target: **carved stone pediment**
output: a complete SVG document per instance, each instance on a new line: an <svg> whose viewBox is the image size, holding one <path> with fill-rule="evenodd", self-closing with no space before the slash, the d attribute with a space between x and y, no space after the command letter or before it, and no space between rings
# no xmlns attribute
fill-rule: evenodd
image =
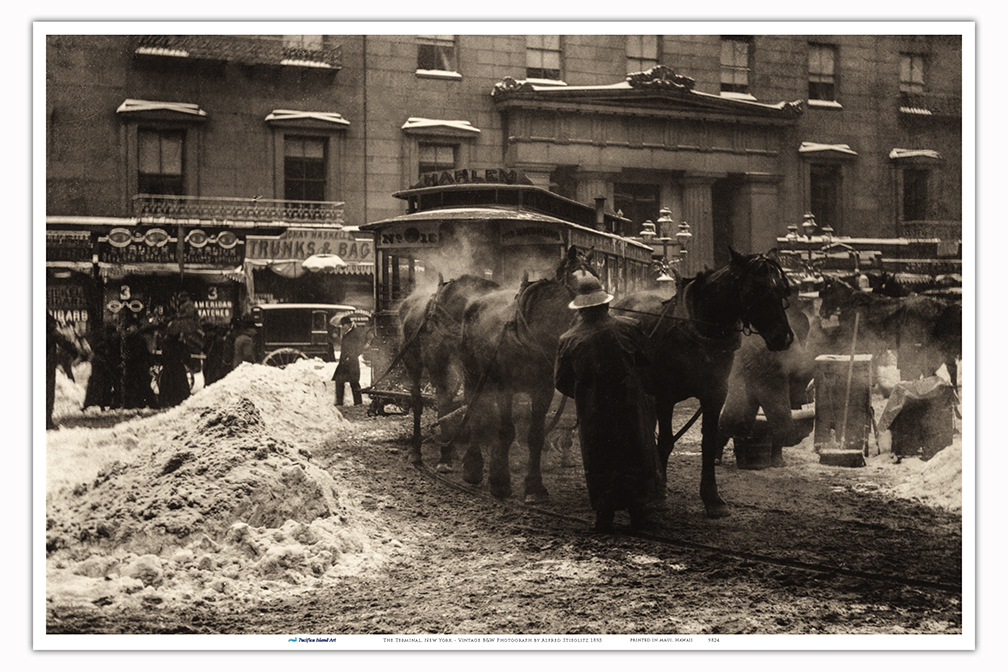
<svg viewBox="0 0 1008 672"><path fill-rule="evenodd" d="M664 89L676 89L692 91L696 81L689 77L677 74L669 67L662 65L656 65L648 70L629 74L626 79L632 88L639 89L659 88Z"/></svg>
<svg viewBox="0 0 1008 672"><path fill-rule="evenodd" d="M495 84L491 94L493 96L500 94L504 94L522 92L530 92L534 91L533 85L526 81L518 81L511 77L507 76L502 81Z"/></svg>

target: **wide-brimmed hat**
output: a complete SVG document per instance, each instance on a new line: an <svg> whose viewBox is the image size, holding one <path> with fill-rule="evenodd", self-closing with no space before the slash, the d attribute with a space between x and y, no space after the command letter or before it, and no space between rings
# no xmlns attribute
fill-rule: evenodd
<svg viewBox="0 0 1008 672"><path fill-rule="evenodd" d="M613 296L604 290L598 278L586 272L579 271L574 273L577 295L569 304L569 309L582 309L606 304L613 300Z"/></svg>

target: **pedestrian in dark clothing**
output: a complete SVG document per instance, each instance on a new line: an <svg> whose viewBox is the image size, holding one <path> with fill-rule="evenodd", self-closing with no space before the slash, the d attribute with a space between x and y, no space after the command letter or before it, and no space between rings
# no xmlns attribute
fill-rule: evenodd
<svg viewBox="0 0 1008 672"><path fill-rule="evenodd" d="M155 329L155 325L147 321L145 316L132 314L126 317L125 332L122 341L122 350L124 374L122 383L124 408L156 408L157 402L152 385L153 380L151 369L155 362L152 343Z"/></svg>
<svg viewBox="0 0 1008 672"><path fill-rule="evenodd" d="M46 363L46 429L54 429L58 426L52 421L52 414L54 408L56 369L60 362L62 353L71 353L75 359L78 353L77 348L73 342L58 330L58 325L52 314L47 312Z"/></svg>
<svg viewBox="0 0 1008 672"><path fill-rule="evenodd" d="M211 325L206 328L207 333L205 357L203 365L204 383L209 385L225 377L231 370L233 364L234 342L235 336L234 329L220 325Z"/></svg>
<svg viewBox="0 0 1008 672"><path fill-rule="evenodd" d="M232 362L232 369L237 369L243 362L256 363L260 362L263 358L258 356L258 348L256 342L256 326L251 320L247 318L241 322L234 340L234 354Z"/></svg>
<svg viewBox="0 0 1008 672"><path fill-rule="evenodd" d="M188 365L191 359L191 353L188 345L181 335L171 336L165 336L161 346L161 370L158 388L158 401L161 408L169 408L177 405L190 396L190 390L188 372Z"/></svg>
<svg viewBox="0 0 1008 672"><path fill-rule="evenodd" d="M336 383L335 398L335 405L343 405L345 386L349 382L355 406L362 404L362 396L360 382L360 367L359 358L367 346L367 340L364 331L354 325L350 317L346 316L340 320L340 330L342 334L340 344L340 357L332 379Z"/></svg>
<svg viewBox="0 0 1008 672"><path fill-rule="evenodd" d="M608 304L612 299L594 276L583 274L578 280L578 294L569 306L578 310L578 321L560 338L555 367L555 388L576 401L581 450L589 498L596 515L595 531L612 532L615 510L629 510L632 527L649 525L646 509L660 498L662 485L660 462L655 443L655 416L649 394L653 391L645 336L636 323L609 315Z"/></svg>
<svg viewBox="0 0 1008 672"><path fill-rule="evenodd" d="M122 356L119 333L114 325L106 325L104 335L94 346L91 357L91 373L88 379L83 409L94 406L102 410L120 406L119 397L122 378Z"/></svg>

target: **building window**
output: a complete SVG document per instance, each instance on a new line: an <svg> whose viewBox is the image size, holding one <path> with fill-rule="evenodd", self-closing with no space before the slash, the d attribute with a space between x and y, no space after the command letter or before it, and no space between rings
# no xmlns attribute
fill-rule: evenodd
<svg viewBox="0 0 1008 672"><path fill-rule="evenodd" d="M561 80L560 65L561 56L560 35L527 35L526 40L526 58L527 64L526 77L531 79Z"/></svg>
<svg viewBox="0 0 1008 672"><path fill-rule="evenodd" d="M809 203L811 213L815 216L816 224L821 227L831 226L835 232L839 233L840 215L841 171L840 166L835 164L814 164L810 166L809 179Z"/></svg>
<svg viewBox="0 0 1008 672"><path fill-rule="evenodd" d="M419 148L419 173L425 173L452 170L456 169L456 146L426 143L420 143Z"/></svg>
<svg viewBox="0 0 1008 672"><path fill-rule="evenodd" d="M455 36L451 35L426 35L418 37L417 64L417 70L427 70L453 72L457 71Z"/></svg>
<svg viewBox="0 0 1008 672"><path fill-rule="evenodd" d="M919 221L927 219L927 200L929 171L925 169L913 168L903 168L903 221Z"/></svg>
<svg viewBox="0 0 1008 672"><path fill-rule="evenodd" d="M749 93L750 52L751 38L734 36L721 37L721 91L732 93Z"/></svg>
<svg viewBox="0 0 1008 672"><path fill-rule="evenodd" d="M323 47L323 35L283 35L283 44L284 48L294 50L317 51L321 51Z"/></svg>
<svg viewBox="0 0 1008 672"><path fill-rule="evenodd" d="M900 87L900 91L906 93L920 93L924 92L924 56L916 54L901 54Z"/></svg>
<svg viewBox="0 0 1008 672"><path fill-rule="evenodd" d="M185 131L179 130L168 131L152 129L139 129L137 134L138 150L137 192L142 194L161 195L184 195L183 165Z"/></svg>
<svg viewBox="0 0 1008 672"><path fill-rule="evenodd" d="M615 211L622 212L622 216L630 220L631 231L614 232L622 235L636 236L641 229L641 225L648 220L655 224L659 216L660 185L654 184L630 183L614 183L613 207Z"/></svg>
<svg viewBox="0 0 1008 672"><path fill-rule="evenodd" d="M836 56L834 47L829 45L810 44L809 49L809 100L835 101L835 64Z"/></svg>
<svg viewBox="0 0 1008 672"><path fill-rule="evenodd" d="M658 36L649 35L641 36L627 35L626 41L627 73L647 71L658 64L658 47L659 43Z"/></svg>
<svg viewBox="0 0 1008 672"><path fill-rule="evenodd" d="M297 136L286 136L284 144L284 199L291 200L324 201L326 189L326 139Z"/></svg>

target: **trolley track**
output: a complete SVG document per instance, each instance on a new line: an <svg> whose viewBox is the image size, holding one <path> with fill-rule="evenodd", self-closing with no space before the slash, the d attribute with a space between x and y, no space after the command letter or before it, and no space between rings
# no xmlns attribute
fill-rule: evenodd
<svg viewBox="0 0 1008 672"><path fill-rule="evenodd" d="M754 552L745 551L692 541L653 529L641 530L622 528L618 534L668 547L703 552L725 557L777 567L828 575L837 575L860 580L961 595L962 584L859 570L835 564L802 561ZM515 500L499 500L480 487L458 482L420 462L414 466L429 480L447 488L495 503L510 510L523 512L578 526L586 530L593 521L544 507ZM535 528L541 532L549 535L552 530ZM524 521L523 526L528 526L528 521Z"/></svg>

